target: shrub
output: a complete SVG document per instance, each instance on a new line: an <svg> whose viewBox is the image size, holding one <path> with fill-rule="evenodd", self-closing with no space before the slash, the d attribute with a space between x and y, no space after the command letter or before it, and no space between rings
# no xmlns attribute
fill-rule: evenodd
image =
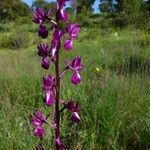
<svg viewBox="0 0 150 150"><path fill-rule="evenodd" d="M18 33L10 33L4 34L0 40L0 44L1 42L0 46L3 47L4 47L12 49L16 49L28 47L30 39L29 40L29 35L26 33L21 33L21 35L18 31Z"/></svg>

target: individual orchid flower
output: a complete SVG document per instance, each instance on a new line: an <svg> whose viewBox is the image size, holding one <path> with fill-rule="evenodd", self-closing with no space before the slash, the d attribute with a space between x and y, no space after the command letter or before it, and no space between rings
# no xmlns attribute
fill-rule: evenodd
<svg viewBox="0 0 150 150"><path fill-rule="evenodd" d="M46 21L47 17L47 15L45 11L43 11L45 10L41 8L37 8L35 12L33 14L33 21L38 24L42 24Z"/></svg>
<svg viewBox="0 0 150 150"><path fill-rule="evenodd" d="M49 69L50 63L50 61L48 57L49 54L47 53L49 53L48 48L48 44L40 44L37 46L38 50L38 55L42 57L42 61L41 66L45 69Z"/></svg>
<svg viewBox="0 0 150 150"><path fill-rule="evenodd" d="M78 34L80 30L80 26L75 24L69 24L67 29L69 36L69 38L64 42L64 46L67 51L70 51L72 49L73 45L73 40L78 37Z"/></svg>
<svg viewBox="0 0 150 150"><path fill-rule="evenodd" d="M44 130L42 126L36 126L34 129L34 135L37 137L42 138L44 135Z"/></svg>
<svg viewBox="0 0 150 150"><path fill-rule="evenodd" d="M81 82L81 77L79 73L79 71L81 71L83 67L83 65L81 63L81 58L77 56L73 59L73 60L71 64L68 64L68 67L72 70L73 74L71 78L71 82L75 85Z"/></svg>
<svg viewBox="0 0 150 150"><path fill-rule="evenodd" d="M33 117L32 115L30 121L34 128L34 130L33 131L35 136L40 138L43 137L44 133L44 130L42 126L44 122L45 123L47 118L44 116L40 110L36 109L36 112L35 110Z"/></svg>
<svg viewBox="0 0 150 150"><path fill-rule="evenodd" d="M55 78L53 76L49 75L45 78L43 78L43 89L45 93L44 103L48 106L51 106L55 101L55 93L54 89L55 85Z"/></svg>
<svg viewBox="0 0 150 150"><path fill-rule="evenodd" d="M72 121L76 123L80 123L81 120L79 115L78 112L80 111L80 107L78 103L73 102L75 101L70 101L66 104L66 108L72 113L71 118Z"/></svg>
<svg viewBox="0 0 150 150"><path fill-rule="evenodd" d="M48 35L48 30L45 26L41 25L40 25L38 30L38 34L40 38L41 36L44 40Z"/></svg>

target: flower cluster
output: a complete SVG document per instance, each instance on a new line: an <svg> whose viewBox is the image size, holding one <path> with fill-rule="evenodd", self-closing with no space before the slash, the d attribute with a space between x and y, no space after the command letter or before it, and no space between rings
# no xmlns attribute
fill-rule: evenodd
<svg viewBox="0 0 150 150"><path fill-rule="evenodd" d="M66 150L66 148L61 139L60 134L60 113L66 109L71 113L71 118L70 116L71 121L72 121L78 124L80 123L81 119L79 115L80 108L79 104L73 101L65 102L60 106L61 102L59 96L60 98L60 81L65 72L70 69L72 73L71 80L72 84L75 85L79 84L81 81L81 77L79 73L83 68L83 66L81 62L81 57L77 56L70 62L66 61L66 66L61 73L61 70L60 72L59 59L59 52L62 45L62 43L67 52L72 50L73 48L73 43L74 41L78 36L80 30L80 26L79 25L74 23L70 23L68 20L68 15L65 9L66 2L70 0L57 0L57 8L55 16L55 20L51 20L51 15L52 11L50 9L46 12L45 10L41 8L37 8L35 12L33 14L33 21L37 24L39 25L38 30L38 36L43 39L48 37L49 31L47 27L46 27L49 22L53 25L53 30L52 39L50 43L41 43L37 44L38 54L41 58L41 65L44 69L48 70L50 67L52 63L53 65L54 63L56 72L55 76L51 75L47 75L46 77L43 77L43 87L44 97L43 101L46 106L51 106L55 105L54 120L53 126L55 131L55 142L56 150ZM43 138L45 134L43 126L43 124L48 122L47 120L49 116L50 115L44 116L41 111L37 109L34 113L30 120L33 127L33 132L35 136L40 138L41 139ZM36 149L40 150L39 149L43 150L44 149L42 143L38 143L40 144L36 147ZM67 35L65 40L63 42L62 37L65 35ZM61 109L58 107L62 107Z"/></svg>

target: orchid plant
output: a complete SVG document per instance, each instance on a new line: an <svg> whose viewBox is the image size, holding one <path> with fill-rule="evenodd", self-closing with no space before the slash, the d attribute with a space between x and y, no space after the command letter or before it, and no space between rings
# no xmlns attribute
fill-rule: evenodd
<svg viewBox="0 0 150 150"><path fill-rule="evenodd" d="M80 107L78 103L72 100L67 102L60 100L60 88L61 82L60 82L62 77L69 68L72 72L71 81L74 86L80 83L81 79L79 72L83 69L83 65L81 63L81 59L78 55L71 61L73 62L66 61L66 67L61 71L59 60L60 58L60 49L63 43L64 47L68 52L72 50L74 40L78 37L79 29L80 31L80 26L74 23L70 23L68 20L68 15L65 9L66 2L70 0L57 0L55 19L52 19L51 14L51 10L46 11L41 8L37 8L33 15L33 21L39 25L38 32L39 37L44 39L48 37L49 32L46 26L46 22L50 22L53 26L53 30L52 39L50 44L44 43L46 44L41 43L37 45L38 54L41 58L41 67L47 70L50 68L50 64L55 64L55 76L49 75L43 78L43 91L45 96L43 101L46 106L55 106L54 113L53 126L55 133L55 137L54 141L56 150L66 150L66 147L62 141L60 133L61 129L60 128L60 116L62 112L66 109L71 113L71 118L70 116L71 121L78 124L81 120L79 115ZM42 140L46 134L44 129L43 124L49 124L48 118L50 117L50 114L45 115L37 108L32 116L31 115L30 121L33 127L33 132L34 136L40 139L40 143L36 146L36 150L44 150L43 143L42 145ZM65 40L61 39L68 33L68 38Z"/></svg>

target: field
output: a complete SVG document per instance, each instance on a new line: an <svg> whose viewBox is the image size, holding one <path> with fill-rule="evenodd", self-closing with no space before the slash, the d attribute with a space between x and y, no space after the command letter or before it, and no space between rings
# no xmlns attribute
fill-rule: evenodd
<svg viewBox="0 0 150 150"><path fill-rule="evenodd" d="M61 98L65 100L73 98L80 102L81 108L81 114L82 121L79 126L72 124L69 120L69 114L65 115L64 114L61 120L62 124L62 136L69 150L150 150L150 34L146 32L137 30L112 30L90 29L82 28L78 40L75 42L74 49L69 53L62 48L61 53L61 67L64 68L64 59L71 60L76 54L83 57L84 70L81 73L82 79L82 83L74 87L70 82L71 71L70 73L69 70L63 78L61 89L62 89ZM0 150L32 150L38 141L34 137L32 134L32 128L29 122L29 117L36 108L41 108L43 112L51 112L51 117L52 119L53 107L45 107L43 103L42 82L42 76L54 72L51 65L51 72L43 71L40 66L40 58L38 57L35 42L38 39L34 39L37 34L31 32L32 28L24 26L22 29L29 30L29 35L32 39L28 48L21 48L14 50L4 47L0 49L0 127ZM47 149L53 149L53 131L51 127L48 127L46 137L44 141ZM6 35L6 31L0 34L1 38Z"/></svg>

